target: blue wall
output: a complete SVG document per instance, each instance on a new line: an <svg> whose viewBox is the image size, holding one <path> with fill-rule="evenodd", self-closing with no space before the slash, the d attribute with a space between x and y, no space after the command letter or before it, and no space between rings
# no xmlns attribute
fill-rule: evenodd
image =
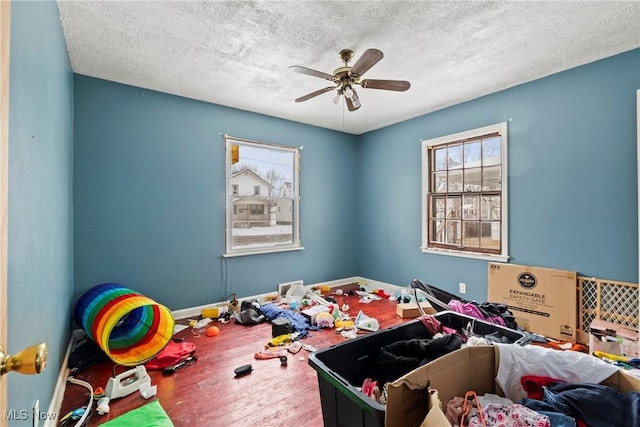
<svg viewBox="0 0 640 427"><path fill-rule="evenodd" d="M38 342L46 342L49 348L49 362L43 374L34 376L11 373L7 376L9 393L8 400L9 410L28 410L29 420L10 421L9 426L31 425L31 409L36 399L40 400L40 409L47 412L70 336L71 297L73 292L72 223L72 106L73 79L56 3L51 2L13 2L11 21L10 113L9 128L9 206L8 239L8 351L13 353Z"/></svg>
<svg viewBox="0 0 640 427"><path fill-rule="evenodd" d="M453 292L460 281L468 284L468 298L487 300L487 261L421 253L421 183L420 140L507 121L509 128L509 228L510 262L578 271L582 275L634 282L638 280L635 90L640 86L640 50L635 50L356 137L251 113L81 76L75 80L75 298L95 284L107 281L121 282L175 309L204 304L226 298L232 291L244 296L274 290L277 283L301 278L311 284L355 275L406 286L414 276ZM301 215L303 251L224 259L224 145L221 133L288 145L303 145L301 176L302 211Z"/></svg>
<svg viewBox="0 0 640 427"><path fill-rule="evenodd" d="M274 291L278 283L301 279L310 284L352 276L357 273L355 243L351 237L356 227L356 181L357 145L355 136L229 108L78 75L75 79L74 211L75 297L79 298L90 287L103 282L114 281L136 290L175 310L223 300L235 291L239 297ZM301 240L304 250L224 259L224 140L222 134L291 146L304 146L301 156Z"/></svg>
<svg viewBox="0 0 640 427"><path fill-rule="evenodd" d="M435 286L457 293L459 281L467 283L467 298L483 301L487 298L487 261L422 253L419 248L421 244L421 139L427 139L507 121L509 142L509 242L511 263L571 270L583 275L632 282L638 281L638 229L636 157L636 91L640 86L640 49L625 53L362 135L359 139L358 164L358 209L359 275L390 283L408 285L415 276Z"/></svg>
<svg viewBox="0 0 640 427"><path fill-rule="evenodd" d="M11 104L9 138L9 351L14 351L43 340L49 345L49 367L39 376L9 375L9 409L30 409L37 398L45 411L50 401L69 336L72 303L92 285L107 281L121 282L177 310L219 300L236 291L241 296L275 290L275 283L299 279L314 283L358 275L405 286L414 276L454 292L459 281L468 283L469 298L486 299L487 262L420 253L421 187L420 140L509 120L510 262L575 270L584 275L634 282L638 281L635 89L640 88L640 49L484 97L357 137L282 120L82 76L72 78L56 5L52 2L12 2ZM222 134L289 145L304 145L301 163L301 218L303 251L224 259L224 146Z"/></svg>

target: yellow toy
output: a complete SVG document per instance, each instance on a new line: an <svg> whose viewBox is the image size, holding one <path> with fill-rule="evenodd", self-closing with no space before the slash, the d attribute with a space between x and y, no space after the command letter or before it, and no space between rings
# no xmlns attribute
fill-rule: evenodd
<svg viewBox="0 0 640 427"><path fill-rule="evenodd" d="M292 343L299 335L298 331L294 333L287 334L283 334L271 339L265 347L265 348L283 346Z"/></svg>
<svg viewBox="0 0 640 427"><path fill-rule="evenodd" d="M349 330L353 328L355 324L354 321L350 320L336 320L334 323L336 328L339 329L345 330Z"/></svg>

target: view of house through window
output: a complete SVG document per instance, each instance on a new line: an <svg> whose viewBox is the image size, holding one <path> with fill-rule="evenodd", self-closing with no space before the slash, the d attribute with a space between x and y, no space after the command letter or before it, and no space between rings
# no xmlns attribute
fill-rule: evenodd
<svg viewBox="0 0 640 427"><path fill-rule="evenodd" d="M225 140L226 144L226 210L227 214L226 255L274 251L300 248L298 219L299 205L299 148L248 141L226 136Z"/></svg>
<svg viewBox="0 0 640 427"><path fill-rule="evenodd" d="M507 256L506 185L506 125L504 123L423 142L423 219L423 250L444 251L491 256Z"/></svg>

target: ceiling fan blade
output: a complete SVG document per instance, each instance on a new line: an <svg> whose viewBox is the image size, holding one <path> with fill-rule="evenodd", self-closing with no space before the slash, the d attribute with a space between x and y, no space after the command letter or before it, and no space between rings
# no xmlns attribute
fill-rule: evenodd
<svg viewBox="0 0 640 427"><path fill-rule="evenodd" d="M390 90L395 91L405 91L410 88L410 84L408 81L394 80L386 80L368 79L360 82L360 84L363 88L374 89Z"/></svg>
<svg viewBox="0 0 640 427"><path fill-rule="evenodd" d="M353 93L352 97L348 98L347 96L344 97L349 111L354 111L360 108L361 106L361 102L360 104L359 98L356 92L352 89Z"/></svg>
<svg viewBox="0 0 640 427"><path fill-rule="evenodd" d="M314 70L306 67L300 66L290 66L289 69L296 72L313 76L325 79L326 80L333 81L333 75L326 73Z"/></svg>
<svg viewBox="0 0 640 427"><path fill-rule="evenodd" d="M306 95L296 99L295 102L303 102L317 96L335 89L335 87L333 86L329 86Z"/></svg>
<svg viewBox="0 0 640 427"><path fill-rule="evenodd" d="M383 54L380 50L376 49L367 49L354 65L351 69L351 73L352 73L358 76L361 76L373 66L383 58Z"/></svg>

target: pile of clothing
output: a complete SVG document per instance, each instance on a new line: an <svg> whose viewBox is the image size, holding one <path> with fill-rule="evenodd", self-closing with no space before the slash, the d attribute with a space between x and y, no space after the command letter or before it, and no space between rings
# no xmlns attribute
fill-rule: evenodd
<svg viewBox="0 0 640 427"><path fill-rule="evenodd" d="M386 403L386 393L383 385L392 382L413 370L447 354L461 348L466 345L487 345L495 342L510 343L508 337L502 336L497 332L486 337L476 337L463 328L456 329L441 323L435 315L425 315L417 319L424 325L425 330L417 330L414 337L410 335L404 339L390 343L381 347L371 366L367 377L364 381L361 389L363 393L382 404Z"/></svg>
<svg viewBox="0 0 640 427"><path fill-rule="evenodd" d="M604 427L621 426L640 426L640 393L635 391L621 392L601 383L620 369L597 358L584 353L569 351L560 351L534 346L522 347L518 346L498 345L500 359L496 381L510 400L548 417L552 426Z"/></svg>
<svg viewBox="0 0 640 427"><path fill-rule="evenodd" d="M477 396L471 391L463 397L457 396L449 400L446 407L447 418L452 425L489 426L502 425L506 426L557 427L617 427L640 426L640 393L636 392L621 393L606 385L587 383L570 383L548 377L523 376L522 385L528 396L515 403L509 399L492 394Z"/></svg>

